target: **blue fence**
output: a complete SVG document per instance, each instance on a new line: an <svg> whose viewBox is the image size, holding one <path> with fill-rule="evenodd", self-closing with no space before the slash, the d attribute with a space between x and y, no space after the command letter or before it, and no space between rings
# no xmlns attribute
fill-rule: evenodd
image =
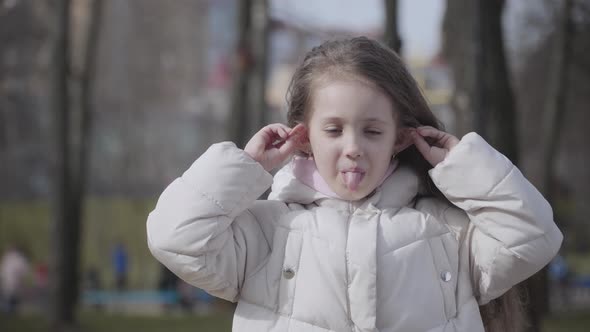
<svg viewBox="0 0 590 332"><path fill-rule="evenodd" d="M89 305L104 305L120 303L131 304L145 304L149 303L167 305L172 305L177 304L181 301L181 297L178 292L173 290L165 291L148 290L134 291L126 291L122 292L99 290L101 291L84 291L82 295L82 303ZM190 300L195 302L212 303L213 297L202 290L196 289L190 296Z"/></svg>

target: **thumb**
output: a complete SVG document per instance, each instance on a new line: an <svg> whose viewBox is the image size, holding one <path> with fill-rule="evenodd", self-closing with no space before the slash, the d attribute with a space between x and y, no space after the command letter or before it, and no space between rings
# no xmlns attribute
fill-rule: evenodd
<svg viewBox="0 0 590 332"><path fill-rule="evenodd" d="M288 139L285 143L278 148L278 153L280 157L281 161L283 161L287 158L294 152L296 148L296 144L294 140L290 139Z"/></svg>
<svg viewBox="0 0 590 332"><path fill-rule="evenodd" d="M412 131L411 134L414 144L420 153L424 156L428 156L431 147L430 146L422 136L415 131Z"/></svg>

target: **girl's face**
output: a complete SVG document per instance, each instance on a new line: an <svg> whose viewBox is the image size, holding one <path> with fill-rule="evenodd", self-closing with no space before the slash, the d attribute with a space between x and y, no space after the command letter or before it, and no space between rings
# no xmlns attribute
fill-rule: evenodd
<svg viewBox="0 0 590 332"><path fill-rule="evenodd" d="M405 137L398 141L399 132L393 114L393 105L388 96L375 87L360 80L350 79L333 79L317 85L312 98L311 115L308 121L308 135L315 162L319 172L334 192L347 201L358 200L370 194L381 182L391 162L392 155L407 146Z"/></svg>

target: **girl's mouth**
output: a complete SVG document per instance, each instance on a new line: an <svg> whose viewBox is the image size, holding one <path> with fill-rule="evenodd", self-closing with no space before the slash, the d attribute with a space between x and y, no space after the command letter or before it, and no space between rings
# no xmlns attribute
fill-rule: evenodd
<svg viewBox="0 0 590 332"><path fill-rule="evenodd" d="M341 171L345 186L351 191L356 191L358 188L360 183L363 179L365 174L363 171L357 170L349 170L345 171Z"/></svg>

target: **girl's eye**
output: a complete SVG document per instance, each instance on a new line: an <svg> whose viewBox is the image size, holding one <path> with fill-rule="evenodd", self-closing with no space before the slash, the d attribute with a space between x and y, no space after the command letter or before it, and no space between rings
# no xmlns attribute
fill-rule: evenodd
<svg viewBox="0 0 590 332"><path fill-rule="evenodd" d="M369 130L371 129L365 131L365 132L370 135L380 135L381 133L380 131L374 130Z"/></svg>
<svg viewBox="0 0 590 332"><path fill-rule="evenodd" d="M337 134L341 132L341 130L339 128L332 127L324 129L325 132L329 134Z"/></svg>

